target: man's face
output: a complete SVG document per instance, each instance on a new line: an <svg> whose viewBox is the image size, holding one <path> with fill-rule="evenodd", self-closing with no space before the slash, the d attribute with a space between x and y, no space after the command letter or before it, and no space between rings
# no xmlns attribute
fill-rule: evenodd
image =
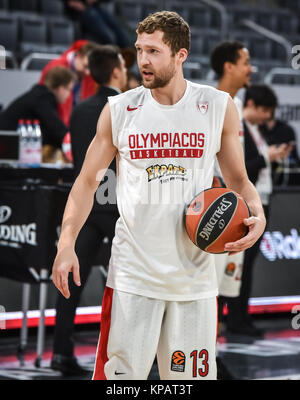
<svg viewBox="0 0 300 400"><path fill-rule="evenodd" d="M65 102L70 95L72 91L74 86L74 82L70 82L67 86L59 86L55 91L55 95L58 103L60 104Z"/></svg>
<svg viewBox="0 0 300 400"><path fill-rule="evenodd" d="M232 79L233 80L235 81L236 85L240 87L240 88L244 87L248 87L250 82L252 70L252 67L250 61L249 51L245 48L238 50L239 57L236 62L235 64L230 63L231 65L230 71Z"/></svg>
<svg viewBox="0 0 300 400"><path fill-rule="evenodd" d="M255 112L256 116L257 124L260 125L268 121L272 116L273 112L273 108L262 106L257 106Z"/></svg>
<svg viewBox="0 0 300 400"><path fill-rule="evenodd" d="M75 56L74 63L75 70L78 76L82 77L86 76L90 74L88 59L88 55L82 56L80 54L76 54Z"/></svg>
<svg viewBox="0 0 300 400"><path fill-rule="evenodd" d="M170 47L162 41L163 35L163 31L156 31L151 34L143 33L138 35L136 43L138 65L142 79L142 84L147 88L152 89L165 87L175 75L176 71L176 65L175 56L172 56Z"/></svg>
<svg viewBox="0 0 300 400"><path fill-rule="evenodd" d="M256 106L254 103L251 99L247 101L248 107L248 114L250 122L254 124L259 125L263 124L269 120L270 120L275 110L271 107L261 106L262 105Z"/></svg>
<svg viewBox="0 0 300 400"><path fill-rule="evenodd" d="M121 54L119 54L120 62L120 67L119 69L120 73L119 77L121 90L122 89L124 89L126 87L127 83L127 78L128 80L127 74L127 70L125 61Z"/></svg>

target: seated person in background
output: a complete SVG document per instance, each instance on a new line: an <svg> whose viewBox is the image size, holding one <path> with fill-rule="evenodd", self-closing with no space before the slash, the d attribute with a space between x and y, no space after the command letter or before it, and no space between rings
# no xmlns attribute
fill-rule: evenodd
<svg viewBox="0 0 300 400"><path fill-rule="evenodd" d="M268 145L276 145L287 144L291 150L288 160L291 165L295 166L300 164L299 155L298 157L296 142L296 135L294 129L284 121L275 118L275 112L272 116L268 121L259 127L264 138ZM274 163L273 170L275 170L279 163Z"/></svg>
<svg viewBox="0 0 300 400"><path fill-rule="evenodd" d="M69 124L72 108L81 101L95 94L97 90L97 83L91 78L88 62L88 53L99 45L85 40L80 40L73 43L69 49L59 57L49 62L43 69L39 83L43 83L46 74L51 69L58 66L63 66L71 70L76 76L76 81L66 100L58 106L58 110L59 116L67 127Z"/></svg>
<svg viewBox="0 0 300 400"><path fill-rule="evenodd" d="M65 4L65 8L66 14L70 16L71 19L78 21L85 36L91 40L103 44L114 44L123 49L129 47L133 47L134 37L131 38L129 33L121 26L120 21L117 20L114 15L105 10L100 4L104 1L96 0L63 0Z"/></svg>
<svg viewBox="0 0 300 400"><path fill-rule="evenodd" d="M72 44L68 50L63 53L60 57L49 62L43 69L39 83L43 83L45 75L49 70L57 66L63 66L73 71L76 76L76 81L72 90L64 102L58 105L58 113L61 119L66 126L69 127L70 118L73 107L83 100L95 94L98 86L91 76L88 63L88 56L89 52L98 46L97 44L86 40L77 40ZM62 148L67 161L72 162L73 160L71 148L71 141L70 134L69 132L64 136Z"/></svg>
<svg viewBox="0 0 300 400"><path fill-rule="evenodd" d="M55 67L45 75L43 84L36 84L28 91L16 99L6 108L0 114L0 130L17 130L19 119L31 120L38 119L41 127L43 148L43 154L48 153L50 148L57 149L61 148L63 139L68 130L67 126L62 122L58 115L57 106L65 101L69 96L72 91L76 77L73 72L64 67Z"/></svg>

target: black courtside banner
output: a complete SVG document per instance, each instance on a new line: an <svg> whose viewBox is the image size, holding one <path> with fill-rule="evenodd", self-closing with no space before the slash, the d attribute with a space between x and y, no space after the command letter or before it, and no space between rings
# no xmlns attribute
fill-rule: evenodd
<svg viewBox="0 0 300 400"><path fill-rule="evenodd" d="M300 292L300 213L299 209L300 199L300 188L294 188L275 190L271 199L268 223L260 245L260 251L255 261L253 276L253 280L251 297L295 296L299 296Z"/></svg>
<svg viewBox="0 0 300 400"><path fill-rule="evenodd" d="M50 269L54 259L56 251L56 245L60 229L60 225L63 212L69 191L69 187L48 186L29 184L15 184L11 185L2 183L0 187L0 276L23 282L35 282L33 275L29 272L29 268L33 268L37 271L43 268Z"/></svg>

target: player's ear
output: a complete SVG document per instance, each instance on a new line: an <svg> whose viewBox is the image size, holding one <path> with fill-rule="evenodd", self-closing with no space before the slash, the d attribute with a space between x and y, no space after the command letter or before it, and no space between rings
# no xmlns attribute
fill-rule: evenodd
<svg viewBox="0 0 300 400"><path fill-rule="evenodd" d="M233 65L231 62L227 61L226 61L223 66L223 70L224 74L226 73L230 73L232 71Z"/></svg>
<svg viewBox="0 0 300 400"><path fill-rule="evenodd" d="M118 79L118 78L121 72L120 69L121 68L115 67L112 72L111 77L112 78Z"/></svg>
<svg viewBox="0 0 300 400"><path fill-rule="evenodd" d="M182 63L184 63L186 60L188 56L188 52L187 49L183 48L179 50L177 54L178 60Z"/></svg>

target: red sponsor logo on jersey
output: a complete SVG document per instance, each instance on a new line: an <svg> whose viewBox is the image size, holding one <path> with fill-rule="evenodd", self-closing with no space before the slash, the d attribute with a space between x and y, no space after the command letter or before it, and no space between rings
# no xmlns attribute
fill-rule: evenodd
<svg viewBox="0 0 300 400"><path fill-rule="evenodd" d="M138 105L137 107L130 107L128 104L127 109L127 111L132 111L136 110L140 107L142 107L142 105Z"/></svg>

